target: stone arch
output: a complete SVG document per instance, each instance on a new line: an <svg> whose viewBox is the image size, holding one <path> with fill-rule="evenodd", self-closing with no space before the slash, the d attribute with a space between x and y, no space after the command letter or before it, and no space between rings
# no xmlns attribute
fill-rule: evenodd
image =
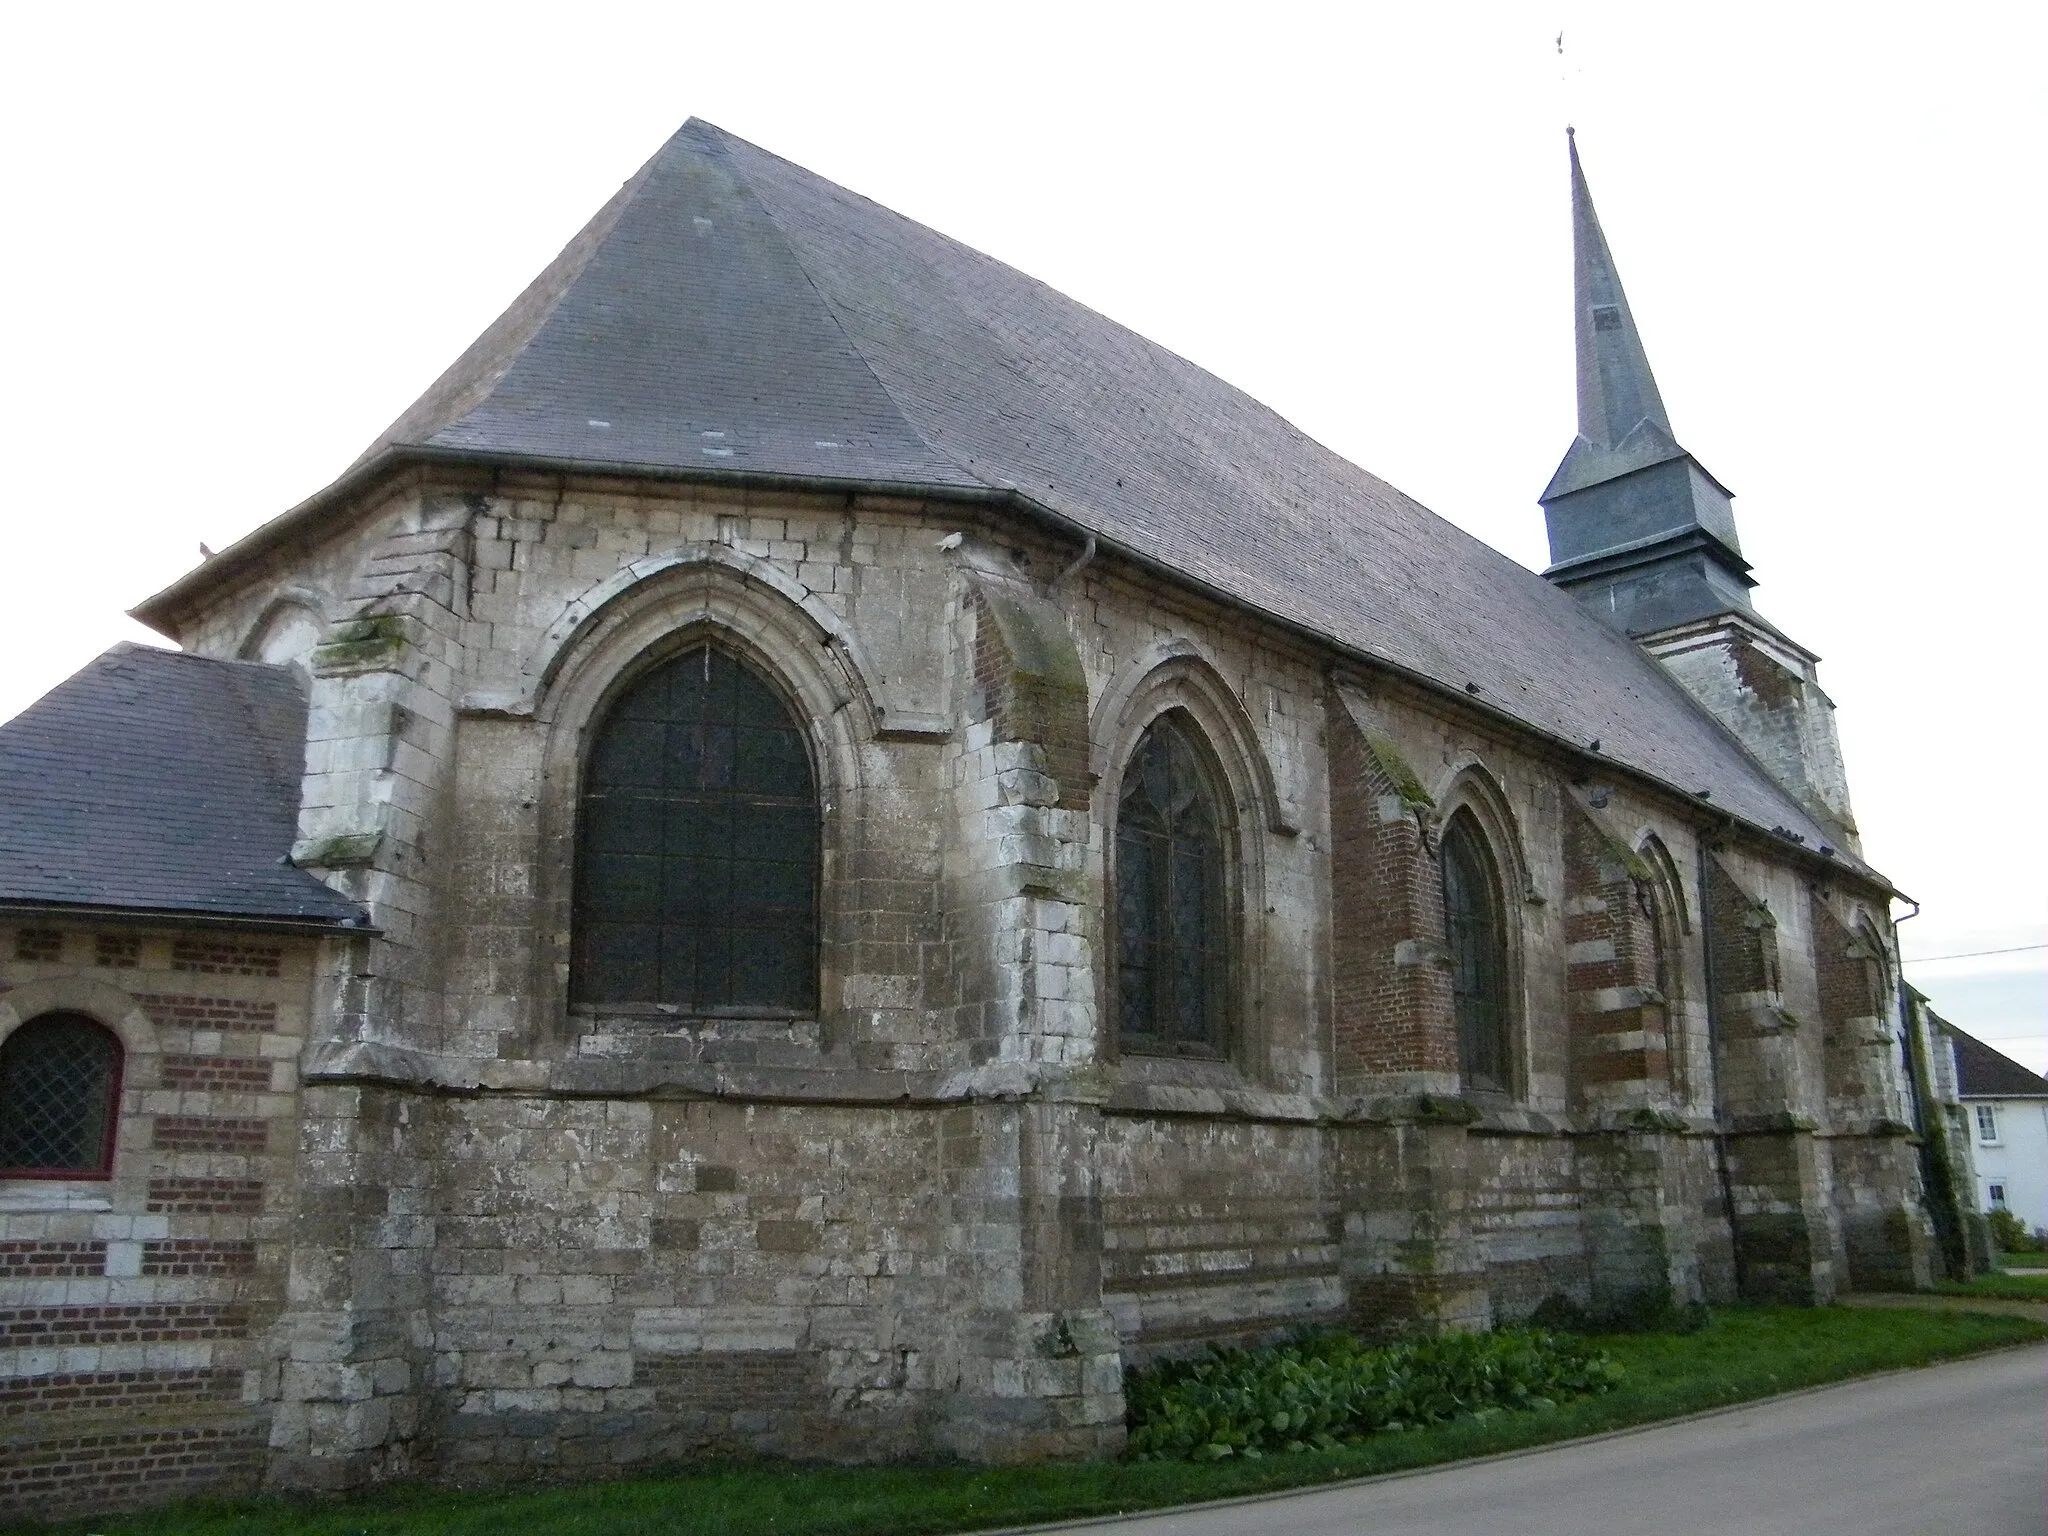
<svg viewBox="0 0 2048 1536"><path fill-rule="evenodd" d="M654 606L670 607L698 591L780 598L780 605L764 601L751 604L763 612L777 611L787 628L801 615L794 628L837 652L846 687L859 692L873 714L864 679L869 672L853 635L838 613L776 564L720 543L702 542L632 561L567 603L524 662L515 696L504 704L505 713L524 715L542 712L566 667L601 644L604 635Z"/></svg>
<svg viewBox="0 0 2048 1536"><path fill-rule="evenodd" d="M312 587L295 585L280 589L248 628L236 653L238 659L291 667L310 683L312 654L323 640L331 604L327 594Z"/></svg>
<svg viewBox="0 0 2048 1536"><path fill-rule="evenodd" d="M102 980L73 976L32 981L0 993L0 1044L24 1025L54 1013L82 1015L112 1032L120 1044L112 1159L108 1173L78 1174L78 1181L105 1185L110 1175L117 1179L125 1173L129 1155L121 1129L140 1109L142 1095L161 1084L161 1044L155 1024L130 994Z"/></svg>
<svg viewBox="0 0 2048 1536"><path fill-rule="evenodd" d="M132 1071L125 1080L130 1087L155 1086L154 1063L160 1049L156 1027L141 1006L126 992L106 982L82 977L59 977L27 982L0 994L0 1040L31 1019L53 1012L69 1012L88 1016L114 1032L131 1062L147 1058L151 1065L146 1083Z"/></svg>
<svg viewBox="0 0 2048 1536"><path fill-rule="evenodd" d="M1154 646L1126 666L1098 702L1090 727L1092 770L1099 784L1116 774L1149 719L1167 707L1184 707L1199 721L1212 744L1225 743L1242 770L1235 788L1247 825L1262 825L1281 836L1299 832L1282 801L1273 769L1248 711L1218 670L1190 640L1171 639Z"/></svg>
<svg viewBox="0 0 2048 1536"><path fill-rule="evenodd" d="M532 714L546 729L541 776L541 854L537 885L549 944L556 947L539 980L541 1019L568 1022L568 935L572 929L577 810L592 729L621 692L650 668L707 642L736 657L781 695L811 755L820 812L819 1023L827 1031L841 991L847 933L841 874L863 820L864 751L876 736L876 716L850 651L778 585L755 579L757 573L722 560L664 561L658 570L622 589L572 627L569 649L553 658Z"/></svg>
<svg viewBox="0 0 2048 1536"><path fill-rule="evenodd" d="M1506 1059L1499 1090L1518 1098L1525 1096L1529 1065L1526 944L1522 911L1533 884L1516 817L1498 778L1478 758L1467 758L1449 768L1432 796L1436 808L1431 851L1442 857L1442 838L1458 817L1468 817L1493 865L1504 975L1501 987L1502 1029ZM1445 940L1450 938L1446 916Z"/></svg>
<svg viewBox="0 0 2048 1536"><path fill-rule="evenodd" d="M1262 1071L1271 1047L1263 1014L1261 985L1265 946L1265 856L1258 829L1272 827L1277 803L1270 773L1244 710L1216 672L1192 647L1175 647L1103 697L1090 732L1098 766L1093 820L1101 838L1106 941L1098 947L1101 995L1108 1000L1106 1039L1115 1040L1114 912L1118 877L1116 852L1119 802L1125 771L1154 722L1175 715L1205 753L1225 800L1224 862L1227 891L1226 918L1231 948L1227 1058Z"/></svg>
<svg viewBox="0 0 2048 1536"><path fill-rule="evenodd" d="M1694 1074L1690 984L1686 941L1693 928L1684 883L1664 842L1654 830L1644 829L1635 840L1635 853L1643 868L1630 872L1650 948L1648 979L1661 1000L1651 1005L1661 1016L1670 1086L1675 1102L1689 1103Z"/></svg>

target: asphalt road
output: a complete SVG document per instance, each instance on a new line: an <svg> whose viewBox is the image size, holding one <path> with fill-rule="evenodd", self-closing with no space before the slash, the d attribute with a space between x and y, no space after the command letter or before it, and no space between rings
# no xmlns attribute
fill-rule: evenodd
<svg viewBox="0 0 2048 1536"><path fill-rule="evenodd" d="M1858 1382L1697 1420L1468 1467L1181 1513L1102 1523L1105 1536L1279 1536L1781 1536L2042 1536L2048 1467L2048 1347L2035 1347L1976 1360Z"/></svg>

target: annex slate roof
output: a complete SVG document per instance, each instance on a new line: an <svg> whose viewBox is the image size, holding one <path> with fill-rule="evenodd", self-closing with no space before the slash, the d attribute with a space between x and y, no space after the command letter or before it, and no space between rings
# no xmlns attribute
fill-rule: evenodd
<svg viewBox="0 0 2048 1536"><path fill-rule="evenodd" d="M1959 1096L1966 1098L2048 1098L2048 1081L1990 1046L1943 1020L1943 1025L1954 1044Z"/></svg>
<svg viewBox="0 0 2048 1536"><path fill-rule="evenodd" d="M0 903L82 907L324 924L361 920L357 905L285 861L295 837L307 707L289 671L257 663L219 661L123 643L106 652L0 728Z"/></svg>
<svg viewBox="0 0 2048 1536"><path fill-rule="evenodd" d="M1478 699L1552 736L1608 755L1764 828L1782 827L1817 846L1830 838L1657 664L1554 587L1322 446L1240 390L1025 275L704 122L691 120L635 175L520 298L367 452L358 467L409 450L713 476L726 473L929 492L1011 492L1105 542L1342 646ZM187 590L182 583L137 612L146 614Z"/></svg>

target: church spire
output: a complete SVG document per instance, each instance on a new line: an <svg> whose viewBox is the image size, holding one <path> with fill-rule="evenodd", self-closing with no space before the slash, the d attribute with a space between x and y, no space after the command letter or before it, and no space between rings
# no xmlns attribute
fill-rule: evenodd
<svg viewBox="0 0 2048 1536"><path fill-rule="evenodd" d="M1618 449L1639 424L1647 421L1669 436L1670 424L1588 188L1572 131L1568 129L1572 190L1575 270L1574 281L1579 436L1596 447Z"/></svg>
<svg viewBox="0 0 2048 1536"><path fill-rule="evenodd" d="M1545 574L1611 621L1637 636L1748 606L1749 570L1740 553L1729 492L1677 442L1591 197L1574 136L1570 136L1578 432L1541 499L1546 514L1553 563Z"/></svg>

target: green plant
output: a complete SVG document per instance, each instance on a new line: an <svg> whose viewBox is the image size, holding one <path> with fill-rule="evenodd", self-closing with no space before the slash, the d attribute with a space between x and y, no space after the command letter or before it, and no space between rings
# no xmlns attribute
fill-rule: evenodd
<svg viewBox="0 0 2048 1536"><path fill-rule="evenodd" d="M2029 1231L2019 1217L2009 1210L2000 1209L1988 1212L1986 1217L1996 1249L2003 1253L2025 1253L2040 1252L2048 1245Z"/></svg>
<svg viewBox="0 0 2048 1536"><path fill-rule="evenodd" d="M1709 1326L1711 1312L1702 1302L1674 1304L1668 1290L1641 1291L1597 1307L1584 1307L1562 1293L1552 1293L1530 1314L1529 1325L1545 1331L1575 1334L1693 1333Z"/></svg>
<svg viewBox="0 0 2048 1536"><path fill-rule="evenodd" d="M1204 1358L1167 1362L1126 1373L1129 1454L1140 1459L1214 1459L1333 1448L1379 1433L1427 1427L1514 1410L1551 1410L1562 1402L1608 1391L1621 1380L1621 1368L1607 1355L1582 1341L1525 1328L1506 1328L1487 1333L1454 1333L1375 1349L1341 1333L1312 1334L1260 1350L1214 1349Z"/></svg>

